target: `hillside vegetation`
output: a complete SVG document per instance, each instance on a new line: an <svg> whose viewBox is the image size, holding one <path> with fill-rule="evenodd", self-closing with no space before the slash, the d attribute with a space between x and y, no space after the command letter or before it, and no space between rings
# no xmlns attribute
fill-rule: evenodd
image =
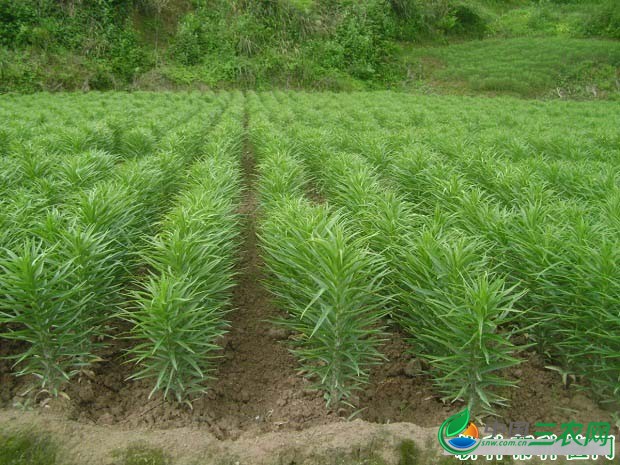
<svg viewBox="0 0 620 465"><path fill-rule="evenodd" d="M410 83L421 89L463 94L507 94L526 97L585 98L618 98L620 94L619 66L620 62L620 43L606 40L581 39L566 37L520 37L504 39L492 39L481 41L470 41L443 47L411 47L408 52Z"/></svg>
<svg viewBox="0 0 620 465"><path fill-rule="evenodd" d="M6 91L211 88L301 88L347 90L395 87L419 87L448 92L492 91L527 96L607 97L618 93L620 4L613 0L572 1L568 0L364 0L24 0L19 2L0 0L0 93Z"/></svg>

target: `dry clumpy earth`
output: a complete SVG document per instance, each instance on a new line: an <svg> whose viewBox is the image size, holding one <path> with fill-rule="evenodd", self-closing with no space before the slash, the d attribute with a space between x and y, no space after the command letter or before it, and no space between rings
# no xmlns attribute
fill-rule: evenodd
<svg viewBox="0 0 620 465"><path fill-rule="evenodd" d="M435 395L423 365L404 355L405 344L397 332L384 350L391 361L373 371L370 384L359 396L358 405L363 409L352 422L345 419L351 412L341 412L341 416L326 410L322 398L306 388L303 378L296 374L295 362L280 342L285 336L274 331L266 324L257 319L240 331L238 338L231 332L227 341L223 363L208 395L194 403L193 411L183 406L162 403L160 399L148 400L149 387L139 382L124 382L127 372L113 359L101 364L92 379L82 378L68 392L70 399L50 402L42 399L30 409L10 408L15 401L26 402L19 394L26 384L19 383L2 367L0 394L5 408L0 410L0 431L6 428L45 431L61 444L63 464L88 464L123 465L116 452L138 444L163 449L174 464L362 464L437 464L434 458L406 462L403 458L403 447L413 440L420 454L439 454L435 438L438 425L462 406L445 406ZM535 356L510 374L521 381L521 388L513 393L511 407L500 414L504 420L551 421L559 424L572 418L581 422L609 420L609 413L598 408L595 403L573 389L564 389L558 375L543 369Z"/></svg>
<svg viewBox="0 0 620 465"><path fill-rule="evenodd" d="M206 396L195 401L193 407L164 403L158 396L149 400L150 386L144 381L126 381L132 368L124 363L123 340L111 341L107 352L91 374L82 376L67 389L68 399L26 398L28 380L12 377L9 361L0 361L0 427L25 428L35 427L52 434L62 444L67 463L116 464L112 451L137 443L144 443L163 448L178 463L300 464L305 463L414 463L403 458L403 442L414 440L418 446L436 451L434 436L440 423L463 405L444 405L434 390L426 366L408 352L403 335L393 326L383 351L390 361L372 369L369 385L354 399L361 410L329 412L320 394L309 389L285 343L290 334L266 321L282 315L271 303L267 292L261 284L262 266L256 235L257 200L253 186L255 176L251 151L246 149L244 164L247 183L242 209L245 219L242 255L229 332L221 343L223 348L216 375ZM541 360L532 354L524 363L506 374L519 382L521 388L507 392L512 406L500 412L504 421L550 421L558 423L574 418L582 422L611 420L610 415L574 388L565 389L559 375L544 368ZM2 341L0 357L20 351L16 343Z"/></svg>

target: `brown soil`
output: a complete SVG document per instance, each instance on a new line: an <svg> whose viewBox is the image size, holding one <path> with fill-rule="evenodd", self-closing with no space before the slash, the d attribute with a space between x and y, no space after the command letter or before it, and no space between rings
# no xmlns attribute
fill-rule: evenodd
<svg viewBox="0 0 620 465"><path fill-rule="evenodd" d="M455 410L448 405L444 405L437 396L433 394L432 383L427 373L427 367L409 353L410 347L407 343L404 336L395 328L391 328L387 342L382 349L383 354L389 358L387 362L373 368L367 388L361 393L359 405L364 407L361 417L366 420L379 423L402 422L411 422L419 425L432 427L440 424Z"/></svg>
<svg viewBox="0 0 620 465"><path fill-rule="evenodd" d="M253 304L233 314L231 332L227 335L224 352L217 375L208 394L194 402L193 410L181 405L162 402L161 398L148 399L149 383L125 381L133 368L122 364L122 347L118 344L111 350L107 360L95 367L93 378L82 377L67 390L70 400L46 401L43 396L36 398L45 410L61 414L64 418L88 424L115 425L124 430L136 428L174 428L192 426L208 431L220 439L234 439L257 436L267 432L299 430L335 422L344 422L349 415L374 423L409 422L428 427L435 427L450 415L462 408L461 404L443 404L434 389L425 365L407 353L407 343L398 331L392 331L383 351L389 360L371 371L370 382L355 400L360 409L356 412L341 412L343 418L326 410L324 401L318 393L307 390L307 382L298 374L296 362L284 345L287 335L263 320L277 314L262 291L255 293L239 292L235 299ZM505 394L510 400L510 407L498 412L503 421L550 421L558 424L575 418L582 423L611 420L611 413L602 409L575 387L565 389L558 374L545 369L538 356L529 353L529 358L506 374L519 383L520 388L507 390ZM29 379L11 376L9 363L3 360L0 364L0 406L10 407L16 402L26 405L27 399L21 395L28 390ZM2 344L1 352L6 355L16 344Z"/></svg>
<svg viewBox="0 0 620 465"><path fill-rule="evenodd" d="M613 425L611 412L601 408L587 396L587 390L572 385L566 388L563 384L560 374L545 368L545 364L541 356L534 352L524 354L525 362L507 372L507 377L519 383L518 389L508 389L504 393L509 400L510 407L502 409L497 413L507 421L552 422L558 425L569 420L574 420L584 424L593 421L610 421Z"/></svg>
<svg viewBox="0 0 620 465"><path fill-rule="evenodd" d="M218 378L207 397L194 402L194 409L147 399L149 387L141 382L124 382L131 369L119 364L120 346L111 353L111 359L97 367L94 379L82 378L68 390L71 401L40 402L34 412L8 408L0 411L0 428L36 429L48 432L59 442L67 463L116 465L114 451L139 444L162 448L172 457L175 465L195 463L231 464L319 464L372 463L399 464L402 440L414 440L424 454L436 454L438 450L434 440L437 426L450 415L461 409L463 405L444 405L433 390L425 365L407 353L406 341L398 331L391 329L390 340L383 348L390 361L373 368L369 384L357 400L362 409L352 423L326 411L323 399L307 390L303 378L296 373L296 363L283 344L286 334L280 333L262 320L277 314L259 285L255 292L245 292L258 284L245 272L235 299L238 310L232 316L232 328L228 335ZM506 374L520 383L520 389L507 391L512 407L499 412L501 421L555 422L558 426L572 418L584 424L590 421L610 421L612 416L574 388L564 389L558 374L545 369L536 354L529 354L529 359ZM16 381L5 362L1 365L0 394L5 406L9 408L11 398L25 401L17 395L26 388L26 380ZM248 272L260 272L249 263L257 259L255 254L247 254L244 260ZM410 462L418 464L436 463L433 459ZM0 350L7 355L8 344Z"/></svg>
<svg viewBox="0 0 620 465"><path fill-rule="evenodd" d="M441 401L441 397L434 388L426 364L412 356L404 335L396 328L390 328L389 341L383 348L383 352L389 360L372 371L370 383L361 395L359 404L365 409L360 417L366 420L379 423L390 422L409 422L428 427L438 426L449 416L463 408L463 403L446 404ZM499 417L506 423L513 421L528 421L532 424L539 421L553 422L559 425L568 420L573 419L585 424L591 421L611 421L612 417L611 412L600 407L576 386L564 387L560 375L545 368L545 364L541 357L533 352L525 353L522 364L505 372L505 377L516 382L519 387L515 389L506 389L503 395L508 398L510 407L499 409ZM492 422L493 418L483 419Z"/></svg>
<svg viewBox="0 0 620 465"><path fill-rule="evenodd" d="M18 381L11 373L11 361L5 358L18 353L22 349L21 345L15 341L2 339L0 342L0 407L10 405L18 387Z"/></svg>

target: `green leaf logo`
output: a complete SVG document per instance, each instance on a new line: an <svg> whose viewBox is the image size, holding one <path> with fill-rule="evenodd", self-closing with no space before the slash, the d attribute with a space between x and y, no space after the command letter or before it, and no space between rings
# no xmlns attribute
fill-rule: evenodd
<svg viewBox="0 0 620 465"><path fill-rule="evenodd" d="M470 453L478 447L481 442L468 438L461 438L457 436L466 430L470 422L470 412L468 408L445 420L440 427L438 433L438 439L441 446L449 453L455 455L461 455L465 453Z"/></svg>
<svg viewBox="0 0 620 465"><path fill-rule="evenodd" d="M465 409L465 410L454 415L450 417L443 423L445 435L449 437L456 436L467 428L470 420L470 414L469 409Z"/></svg>

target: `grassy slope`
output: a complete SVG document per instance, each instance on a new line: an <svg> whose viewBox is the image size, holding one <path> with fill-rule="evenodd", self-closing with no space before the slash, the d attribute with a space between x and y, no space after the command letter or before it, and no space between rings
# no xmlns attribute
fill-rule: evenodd
<svg viewBox="0 0 620 465"><path fill-rule="evenodd" d="M490 0L470 0L487 19L488 25L484 40L453 43L449 45L428 44L422 47L409 44L403 45L403 59L407 65L409 84L415 87L447 93L475 95L480 93L489 95L504 94L521 97L602 98L620 99L620 41L590 38L601 14L601 1L591 0L564 3L519 1L497 2Z"/></svg>
<svg viewBox="0 0 620 465"><path fill-rule="evenodd" d="M477 93L506 94L524 97L561 97L594 98L607 97L616 99L620 97L620 42L608 40L555 37L522 37L505 39L488 39L439 47L405 48L405 58L409 68L409 76L415 86L429 87L444 92L471 94Z"/></svg>

